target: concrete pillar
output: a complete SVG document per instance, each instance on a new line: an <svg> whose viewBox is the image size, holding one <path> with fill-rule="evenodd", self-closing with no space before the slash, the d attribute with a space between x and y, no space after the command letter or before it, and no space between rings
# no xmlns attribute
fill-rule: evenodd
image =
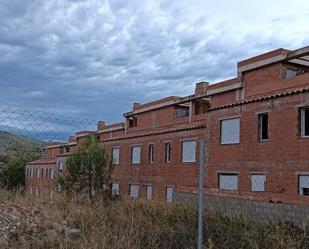
<svg viewBox="0 0 309 249"><path fill-rule="evenodd" d="M127 132L128 127L128 123L129 121L127 117L125 119L125 135Z"/></svg>
<svg viewBox="0 0 309 249"><path fill-rule="evenodd" d="M189 106L189 123L191 123L193 118L193 116L195 112L195 106L193 101L190 101Z"/></svg>

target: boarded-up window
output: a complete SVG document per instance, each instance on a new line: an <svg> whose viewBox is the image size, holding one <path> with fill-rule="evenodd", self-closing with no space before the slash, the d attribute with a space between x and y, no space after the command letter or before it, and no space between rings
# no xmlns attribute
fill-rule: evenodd
<svg viewBox="0 0 309 249"><path fill-rule="evenodd" d="M132 164L139 164L140 162L141 151L141 147L139 146L133 146L131 149Z"/></svg>
<svg viewBox="0 0 309 249"><path fill-rule="evenodd" d="M113 182L112 185L112 195L119 195L119 183L117 183Z"/></svg>
<svg viewBox="0 0 309 249"><path fill-rule="evenodd" d="M54 169L51 169L50 178L50 179L54 179Z"/></svg>
<svg viewBox="0 0 309 249"><path fill-rule="evenodd" d="M36 169L36 174L37 178L40 178L40 169Z"/></svg>
<svg viewBox="0 0 309 249"><path fill-rule="evenodd" d="M120 160L120 149L118 148L113 148L112 150L112 154L113 164L119 164Z"/></svg>
<svg viewBox="0 0 309 249"><path fill-rule="evenodd" d="M237 190L238 188L238 175L236 174L220 173L219 176L219 187L220 189L229 190Z"/></svg>
<svg viewBox="0 0 309 249"><path fill-rule="evenodd" d="M58 167L58 171L61 172L63 171L64 167L64 162L62 161L60 161Z"/></svg>
<svg viewBox="0 0 309 249"><path fill-rule="evenodd" d="M229 119L221 120L221 144L230 144L239 143L240 139L240 118L231 118L233 119Z"/></svg>
<svg viewBox="0 0 309 249"><path fill-rule="evenodd" d="M138 198L139 196L139 185L134 184L130 184L129 187L129 196L133 198Z"/></svg>
<svg viewBox="0 0 309 249"><path fill-rule="evenodd" d="M179 118L185 117L189 116L189 107L177 107L176 110L176 117Z"/></svg>
<svg viewBox="0 0 309 249"><path fill-rule="evenodd" d="M261 192L265 191L265 185L266 179L266 175L262 174L252 174L251 177L251 190L254 192Z"/></svg>
<svg viewBox="0 0 309 249"><path fill-rule="evenodd" d="M292 69L286 69L285 72L286 79L289 79L294 77L297 76L297 71Z"/></svg>
<svg viewBox="0 0 309 249"><path fill-rule="evenodd" d="M301 108L300 110L301 120L300 118L301 124L300 122L301 132L301 136L309 136L309 107L304 107L306 108Z"/></svg>
<svg viewBox="0 0 309 249"><path fill-rule="evenodd" d="M146 188L146 198L149 200L153 199L152 198L152 193L153 189L152 185L147 185Z"/></svg>
<svg viewBox="0 0 309 249"><path fill-rule="evenodd" d="M302 195L309 195L309 175L299 175L299 194Z"/></svg>
<svg viewBox="0 0 309 249"><path fill-rule="evenodd" d="M191 140L193 141L183 141L182 144L182 162L196 162L196 141Z"/></svg>
<svg viewBox="0 0 309 249"><path fill-rule="evenodd" d="M171 187L166 187L166 199L167 203L172 203L173 201L173 188Z"/></svg>

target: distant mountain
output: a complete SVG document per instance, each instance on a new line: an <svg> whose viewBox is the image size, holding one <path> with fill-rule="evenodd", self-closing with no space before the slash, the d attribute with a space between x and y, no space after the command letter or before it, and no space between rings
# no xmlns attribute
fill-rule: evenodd
<svg viewBox="0 0 309 249"><path fill-rule="evenodd" d="M37 147L41 147L44 143L44 142L34 139L31 138L26 136L18 135L4 131L0 131L0 157L4 155L6 148L22 148L27 149Z"/></svg>

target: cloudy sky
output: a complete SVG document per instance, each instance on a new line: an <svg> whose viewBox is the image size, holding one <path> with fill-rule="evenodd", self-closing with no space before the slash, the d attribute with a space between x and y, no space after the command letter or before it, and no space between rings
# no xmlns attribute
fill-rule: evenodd
<svg viewBox="0 0 309 249"><path fill-rule="evenodd" d="M294 49L309 45L309 0L261 0L257 1L243 0L161 0L44 0L0 0L0 105L29 110L49 112L54 114L69 115L79 114L88 119L103 119L109 122L122 121L122 113L130 110L133 102L144 102L169 95L187 95L193 93L195 82L202 81L214 82L235 76L237 61L279 47Z"/></svg>

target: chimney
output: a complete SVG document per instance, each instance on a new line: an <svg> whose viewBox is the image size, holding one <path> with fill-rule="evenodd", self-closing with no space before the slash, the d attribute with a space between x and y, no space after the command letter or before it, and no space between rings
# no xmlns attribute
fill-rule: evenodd
<svg viewBox="0 0 309 249"><path fill-rule="evenodd" d="M133 111L137 106L141 105L141 103L135 102L133 104Z"/></svg>
<svg viewBox="0 0 309 249"><path fill-rule="evenodd" d="M68 142L70 143L71 142L75 142L76 140L75 136L70 136Z"/></svg>
<svg viewBox="0 0 309 249"><path fill-rule="evenodd" d="M105 121L98 121L97 127L97 131L103 130L105 127Z"/></svg>
<svg viewBox="0 0 309 249"><path fill-rule="evenodd" d="M207 91L207 87L209 84L209 82L205 82L204 81L196 83L195 90L195 95L201 95L206 93Z"/></svg>

